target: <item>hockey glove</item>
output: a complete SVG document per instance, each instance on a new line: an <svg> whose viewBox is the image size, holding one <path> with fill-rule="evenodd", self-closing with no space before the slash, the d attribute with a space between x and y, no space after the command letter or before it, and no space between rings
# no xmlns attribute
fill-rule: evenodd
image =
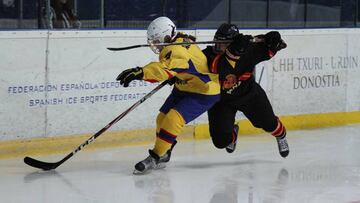
<svg viewBox="0 0 360 203"><path fill-rule="evenodd" d="M171 86L175 84L177 79L175 78L177 77L173 77L169 79L168 80L168 84Z"/></svg>
<svg viewBox="0 0 360 203"><path fill-rule="evenodd" d="M227 48L230 53L235 56L239 56L244 53L245 53L246 49L249 47L252 36L248 35L238 34L238 35L234 37L233 41L231 43Z"/></svg>
<svg viewBox="0 0 360 203"><path fill-rule="evenodd" d="M121 82L119 83L125 87L128 87L130 82L134 80L142 80L144 75L143 70L141 67L135 67L137 68L133 68L125 70L121 73L120 72L119 76L115 79Z"/></svg>
<svg viewBox="0 0 360 203"><path fill-rule="evenodd" d="M265 41L265 42L270 50L276 52L287 47L286 43L281 39L281 36L279 32L275 31L270 31L272 32L269 32L264 35Z"/></svg>

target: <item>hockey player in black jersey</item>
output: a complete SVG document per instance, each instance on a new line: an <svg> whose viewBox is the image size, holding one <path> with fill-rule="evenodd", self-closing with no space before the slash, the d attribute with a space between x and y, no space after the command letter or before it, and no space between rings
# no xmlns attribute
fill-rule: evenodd
<svg viewBox="0 0 360 203"><path fill-rule="evenodd" d="M208 60L208 65L212 72L219 74L219 78L221 86L221 100L216 103L208 112L209 125L211 138L214 144L217 148L226 148L227 152L231 153L235 150L239 125L234 125L236 112L240 111L249 119L253 126L260 128L271 134L276 138L280 155L285 158L289 153L289 147L286 138L286 129L274 112L265 92L260 85L256 82L253 74L256 64L271 58L281 49L286 48L286 44L281 38L279 32L273 31L267 33L263 35L254 36L240 34L236 25L224 23L218 28L213 40L232 40L231 44L217 44L210 46L203 50Z"/></svg>

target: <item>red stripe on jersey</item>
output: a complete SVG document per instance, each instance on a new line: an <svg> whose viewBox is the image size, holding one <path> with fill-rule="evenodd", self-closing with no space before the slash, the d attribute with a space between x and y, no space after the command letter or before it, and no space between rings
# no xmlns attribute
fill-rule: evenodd
<svg viewBox="0 0 360 203"><path fill-rule="evenodd" d="M172 75L170 71L165 69L164 69L167 74L169 78L170 79L174 77L174 75Z"/></svg>
<svg viewBox="0 0 360 203"><path fill-rule="evenodd" d="M269 50L268 49L268 54L271 59L275 54L273 51Z"/></svg>
<svg viewBox="0 0 360 203"><path fill-rule="evenodd" d="M218 54L214 59L211 65L211 72L213 73L217 73L217 71L219 60L221 56L221 54Z"/></svg>

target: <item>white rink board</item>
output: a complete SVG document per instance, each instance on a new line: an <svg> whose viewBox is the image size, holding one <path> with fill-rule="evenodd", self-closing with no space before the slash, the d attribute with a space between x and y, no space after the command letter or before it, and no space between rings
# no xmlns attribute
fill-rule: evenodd
<svg viewBox="0 0 360 203"><path fill-rule="evenodd" d="M148 47L118 52L107 51L106 47L119 47L146 43L146 31L119 31L109 30L107 31L29 31L8 31L0 32L0 38L2 62L0 66L0 94L1 98L0 109L0 140L5 140L90 133L96 132L138 100L145 94L153 89L157 84L135 81L130 88L122 88L115 80L118 74L125 69L143 65L158 58ZM355 111L360 110L360 66L359 61L360 31L353 29L330 29L326 30L280 30L289 47L280 52L270 61L259 64L257 77L259 77L263 65L265 69L261 84L266 90L277 115L287 115L317 113ZM109 130L116 131L155 127L155 118L162 103L172 88L167 86L129 114ZM186 30L187 33L195 34L199 41L212 39L214 30L202 30L192 31ZM267 32L267 30L245 30L246 34L258 34ZM191 124L208 122L205 114ZM42 88L46 83L49 88L47 92ZM46 100L52 104L41 105Z"/></svg>

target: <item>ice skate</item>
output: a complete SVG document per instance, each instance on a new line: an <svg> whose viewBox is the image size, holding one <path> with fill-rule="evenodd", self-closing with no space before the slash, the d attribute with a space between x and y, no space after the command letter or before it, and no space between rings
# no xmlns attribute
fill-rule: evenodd
<svg viewBox="0 0 360 203"><path fill-rule="evenodd" d="M149 150L149 154L150 154L147 158L142 161L137 163L135 166L135 170L134 170L133 174L137 175L139 174L143 174L153 169L155 170L157 169L161 169L166 167L166 163L170 161L172 149L173 149L177 142L176 140L172 145L171 147L164 156L160 157L155 153L151 150Z"/></svg>
<svg viewBox="0 0 360 203"><path fill-rule="evenodd" d="M239 129L239 125L234 125L233 132L233 136L235 136L232 143L227 146L226 149L227 152L230 153L234 152L236 148L238 133Z"/></svg>
<svg viewBox="0 0 360 203"><path fill-rule="evenodd" d="M161 158L155 153L151 150L149 150L149 154L150 154L147 158L142 161L138 162L135 166L135 170L134 170L133 174L143 174L153 169L156 169L165 168L166 165L165 164L166 161L161 161ZM165 155L163 159L165 160L167 159L165 156L167 156L167 154L165 154Z"/></svg>
<svg viewBox="0 0 360 203"><path fill-rule="evenodd" d="M277 142L280 155L284 158L288 156L289 152L289 148L288 143L286 139L286 134L280 137L276 137Z"/></svg>
<svg viewBox="0 0 360 203"><path fill-rule="evenodd" d="M171 147L164 156L160 157L160 162L165 162L165 163L170 161L172 151L174 147L177 143L177 141L175 140Z"/></svg>

